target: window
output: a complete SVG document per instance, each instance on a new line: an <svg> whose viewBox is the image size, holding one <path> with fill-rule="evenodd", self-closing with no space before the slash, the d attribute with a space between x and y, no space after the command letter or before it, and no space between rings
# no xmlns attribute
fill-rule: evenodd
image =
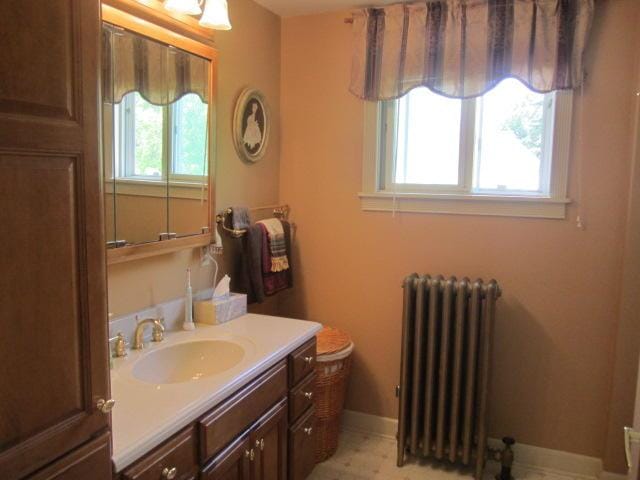
<svg viewBox="0 0 640 480"><path fill-rule="evenodd" d="M198 182L208 175L207 146L207 124L208 106L195 94L187 94L169 106L157 106L148 102L137 92L132 92L124 96L121 104L116 104L114 112L116 177L122 179L150 181Z"/></svg>
<svg viewBox="0 0 640 480"><path fill-rule="evenodd" d="M369 103L366 112L363 209L420 211L442 213L472 213L490 215L509 215L563 218L566 204L566 178L571 116L571 94L566 92L544 94L533 92L516 79L507 79L480 98L466 100L454 99L436 94L426 88L417 88L398 100L377 105Z"/></svg>

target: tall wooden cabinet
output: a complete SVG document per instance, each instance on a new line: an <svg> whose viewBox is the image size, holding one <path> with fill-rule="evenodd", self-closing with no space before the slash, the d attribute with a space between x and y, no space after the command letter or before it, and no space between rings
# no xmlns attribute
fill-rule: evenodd
<svg viewBox="0 0 640 480"><path fill-rule="evenodd" d="M0 228L2 232L0 255L0 477L6 480L26 478L38 470L37 478L80 478L85 459L91 460L91 479L110 478L109 417L95 406L100 399L109 399L109 383L105 282L105 259L101 178L99 158L99 39L100 17L98 0L4 0L0 2L0 190Z"/></svg>

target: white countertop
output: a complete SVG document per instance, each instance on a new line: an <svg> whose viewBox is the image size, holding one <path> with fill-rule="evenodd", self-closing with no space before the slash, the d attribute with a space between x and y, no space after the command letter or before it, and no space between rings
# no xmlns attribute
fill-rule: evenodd
<svg viewBox="0 0 640 480"><path fill-rule="evenodd" d="M314 336L321 328L320 323L254 314L248 314L224 324L214 326L198 325L195 331L168 332L162 343L149 343L142 351L130 350L127 357L114 360L111 376L111 391L116 403L112 411L113 462L117 473L202 415L268 369ZM182 383L156 385L138 380L132 375L133 366L137 360L153 351L184 342L210 339L231 340L243 346L246 354L239 364L222 373Z"/></svg>

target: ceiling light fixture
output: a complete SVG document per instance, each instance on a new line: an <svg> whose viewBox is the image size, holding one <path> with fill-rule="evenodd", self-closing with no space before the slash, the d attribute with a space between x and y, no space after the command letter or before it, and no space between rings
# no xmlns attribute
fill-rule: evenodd
<svg viewBox="0 0 640 480"><path fill-rule="evenodd" d="M231 30L231 26L229 18L227 0L205 0L188 0L165 0L164 7L168 10L179 13L191 15L201 15L199 22L201 26L218 30ZM204 4L204 12L202 7Z"/></svg>
<svg viewBox="0 0 640 480"><path fill-rule="evenodd" d="M204 10L199 22L202 26L218 30L231 30L231 26L229 18L227 0L207 0Z"/></svg>
<svg viewBox="0 0 640 480"><path fill-rule="evenodd" d="M200 3L198 0L166 0L164 4L166 9L174 12L192 15L199 15L202 11Z"/></svg>

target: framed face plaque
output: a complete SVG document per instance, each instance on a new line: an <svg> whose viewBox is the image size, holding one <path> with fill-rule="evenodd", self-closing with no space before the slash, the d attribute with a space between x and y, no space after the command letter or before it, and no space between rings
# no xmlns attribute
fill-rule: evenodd
<svg viewBox="0 0 640 480"><path fill-rule="evenodd" d="M261 159L265 154L269 138L270 124L270 117L267 104L263 95L259 90L251 88L246 88L240 95L237 101L234 114L233 127L234 144L237 152L241 159L250 163L254 163Z"/></svg>

